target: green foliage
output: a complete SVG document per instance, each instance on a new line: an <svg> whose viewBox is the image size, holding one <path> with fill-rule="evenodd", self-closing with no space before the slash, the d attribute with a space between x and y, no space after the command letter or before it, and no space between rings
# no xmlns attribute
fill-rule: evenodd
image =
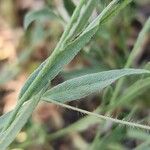
<svg viewBox="0 0 150 150"><path fill-rule="evenodd" d="M149 73L150 73L150 72L145 70L131 69L121 69L119 70L114 70L108 71L92 74L87 75L83 76L73 79L67 81L54 87L49 90L43 95L43 99L47 101L49 101L49 99L51 99L55 101L58 101L63 103L67 101L79 99L83 98L95 92L101 91L101 90L109 85L114 82L121 77L128 75L136 74Z"/></svg>
<svg viewBox="0 0 150 150"><path fill-rule="evenodd" d="M93 12L96 7L96 0L81 0L79 4L75 9L73 13L69 10L67 11L72 15L71 19L66 28L61 38L56 47L50 56L31 74L21 90L19 95L18 102L14 110L0 117L0 149L5 150L15 138L16 136L23 127L27 121L38 104L41 99L47 102L51 102L59 105L85 114L90 115L69 127L51 135L50 135L49 139L54 139L71 131L75 127L74 131L82 131L90 125L94 123L99 123L99 119L103 119L109 122L119 123L121 125L126 125L150 130L150 126L143 125L136 123L112 118L108 116L96 114L100 111L98 106L96 111L92 113L87 111L76 108L63 104L62 103L73 100L79 99L99 91L108 86L120 78L128 75L143 74L147 73L149 75L150 71L142 69L125 69L111 70L97 73L89 74L72 79L66 81L50 89L47 88L51 82L56 76L60 72L62 71L64 66L70 62L88 43L91 39L101 28L104 23L117 14L132 1L130 0L114 0L110 2L106 8L93 20L89 19L92 15ZM149 86L149 77L143 79L136 82L128 88L125 92L124 96L117 97L124 80L120 81L117 86L112 96L108 110L109 111L125 103L134 99L138 95L143 93ZM61 17L59 17L52 11L48 8L43 8L42 10L30 12L26 15L24 23L25 30L32 22L36 20L54 19L61 20ZM131 66L132 62L135 58L140 49L143 42L143 36L145 36L149 30L149 24L150 20L148 20L140 34L134 47L125 66L127 68ZM124 133L124 129L117 128L111 133L107 135L99 143L99 139L95 138L93 145L99 148L101 147L106 148L105 145L108 141L116 142L122 138L122 130ZM73 9L73 3L69 4L67 0L65 6L68 8L67 4L68 5L72 5ZM98 117L95 119L91 119L91 117ZM88 122L85 127L84 122ZM114 148L115 146L114 144L110 145ZM118 145L117 144L117 148L122 146ZM100 56L103 56L102 52Z"/></svg>

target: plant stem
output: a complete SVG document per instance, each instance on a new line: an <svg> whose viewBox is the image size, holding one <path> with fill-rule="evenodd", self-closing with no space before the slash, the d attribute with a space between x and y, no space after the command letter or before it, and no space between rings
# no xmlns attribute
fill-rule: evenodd
<svg viewBox="0 0 150 150"><path fill-rule="evenodd" d="M90 112L85 110L70 106L71 105L68 105L55 101L47 99L50 101L55 104L69 109L83 113L88 115L102 119L109 121L111 121L118 124L125 125L132 127L136 127L141 129L150 130L150 126L138 124L139 123L129 122L124 120L120 120L115 118L112 118L108 116L100 115L96 113Z"/></svg>

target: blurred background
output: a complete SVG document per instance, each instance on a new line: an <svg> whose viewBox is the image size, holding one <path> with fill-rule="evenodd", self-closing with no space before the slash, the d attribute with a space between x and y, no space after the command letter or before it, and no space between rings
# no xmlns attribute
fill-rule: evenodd
<svg viewBox="0 0 150 150"><path fill-rule="evenodd" d="M33 72L35 68L51 54L57 43L79 0L0 0L0 115L1 115L11 110L15 107L18 93L29 75ZM16 139L11 145L9 149L14 150L85 150L89 147L96 145L94 149L111 150L120 150L133 149L148 138L150 138L148 133L134 129L123 127L113 126L113 128L110 127L110 123L99 121L95 118L86 117L86 115L51 104L41 103L36 110L24 128L18 135ZM150 15L150 0L135 0L130 5L109 21L104 24L91 41L73 60L69 65L65 66L64 70L52 81L52 87L66 80L89 73L118 68L123 68L137 38L137 37L145 22ZM140 96L134 98L128 103L116 109L112 115L119 112L121 114L119 117L120 119L130 114L132 119L148 124L150 109L150 99L149 87L144 90ZM99 106L105 107L109 101L114 89L114 85L106 89L102 92L88 97L81 101L70 102L69 104L89 111L93 111ZM140 53L132 65L132 67L139 68L150 68L149 62L150 60L150 35L143 37L144 41ZM39 14L34 16L34 20L25 31L24 24L25 15L42 9ZM97 0L97 7L92 16L94 19L110 1ZM133 83L138 79L132 78L127 79L121 91L120 95ZM55 13L47 14L47 9ZM99 136L97 143L96 141L96 136ZM104 110L102 113L107 114Z"/></svg>

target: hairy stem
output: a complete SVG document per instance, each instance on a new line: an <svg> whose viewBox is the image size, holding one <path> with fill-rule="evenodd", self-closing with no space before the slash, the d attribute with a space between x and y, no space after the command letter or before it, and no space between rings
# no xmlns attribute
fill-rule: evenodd
<svg viewBox="0 0 150 150"><path fill-rule="evenodd" d="M121 120L107 116L96 114L98 113L90 112L85 110L70 106L70 105L65 104L55 101L47 99L50 101L55 104L69 109L83 113L91 116L99 118L104 120L111 121L118 124L125 125L132 127L136 127L141 129L150 130L150 126L140 124L132 122L124 121L126 120Z"/></svg>

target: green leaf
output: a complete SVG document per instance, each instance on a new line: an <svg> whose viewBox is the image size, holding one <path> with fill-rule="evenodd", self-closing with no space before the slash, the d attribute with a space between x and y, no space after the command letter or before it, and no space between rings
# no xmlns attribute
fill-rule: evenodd
<svg viewBox="0 0 150 150"><path fill-rule="evenodd" d="M141 69L119 69L121 70L116 70L106 71L98 73L90 74L84 76L69 80L47 91L43 96L43 100L48 101L51 99L55 101L64 102L83 98L95 92L101 91L101 90L114 82L121 77L128 75L141 74L146 73L150 73L149 71Z"/></svg>
<svg viewBox="0 0 150 150"><path fill-rule="evenodd" d="M43 8L39 10L34 11L36 10L28 12L25 17L24 22L24 28L27 29L32 22L35 21L50 20L54 19L57 20L55 19L60 20L62 19L53 12L53 11L48 8Z"/></svg>

